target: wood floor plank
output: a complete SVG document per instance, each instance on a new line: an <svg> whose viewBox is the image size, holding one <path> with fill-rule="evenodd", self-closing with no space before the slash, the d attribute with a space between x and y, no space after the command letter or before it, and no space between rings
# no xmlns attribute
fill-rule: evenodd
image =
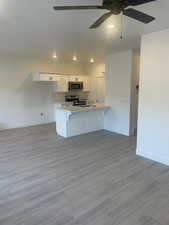
<svg viewBox="0 0 169 225"><path fill-rule="evenodd" d="M109 225L169 225L169 167L139 157L135 155L136 142L135 137L127 137L105 131L100 131L65 139L56 135L54 124L2 131L0 133L0 225Z"/></svg>

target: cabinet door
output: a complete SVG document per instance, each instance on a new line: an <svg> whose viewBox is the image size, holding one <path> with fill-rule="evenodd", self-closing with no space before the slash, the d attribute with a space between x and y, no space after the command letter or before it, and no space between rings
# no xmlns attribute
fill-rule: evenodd
<svg viewBox="0 0 169 225"><path fill-rule="evenodd" d="M81 76L70 76L69 79L69 81L75 82L78 81L76 82L82 81Z"/></svg>
<svg viewBox="0 0 169 225"><path fill-rule="evenodd" d="M56 81L53 87L53 91L56 92L68 92L68 80L66 76L59 76L57 79L57 83Z"/></svg>
<svg viewBox="0 0 169 225"><path fill-rule="evenodd" d="M65 76L61 77L60 78L58 84L58 88L59 90L57 91L62 92L67 92L68 90L68 84L67 80Z"/></svg>
<svg viewBox="0 0 169 225"><path fill-rule="evenodd" d="M58 75L52 74L40 74L40 81L49 81L54 82L52 81L57 81L58 77Z"/></svg>
<svg viewBox="0 0 169 225"><path fill-rule="evenodd" d="M90 81L88 77L87 76L85 77L84 75L82 80L84 85L84 89L82 90L86 91L90 91Z"/></svg>
<svg viewBox="0 0 169 225"><path fill-rule="evenodd" d="M40 74L40 81L53 81L53 76L48 74Z"/></svg>
<svg viewBox="0 0 169 225"><path fill-rule="evenodd" d="M46 74L48 73L44 74L46 73L33 72L32 75L33 82L34 81L45 81L50 82L48 81L52 82L57 81L60 76L56 74Z"/></svg>
<svg viewBox="0 0 169 225"><path fill-rule="evenodd" d="M95 81L96 83L96 100L99 104L100 103L104 104L105 100L105 78L103 77L97 77Z"/></svg>

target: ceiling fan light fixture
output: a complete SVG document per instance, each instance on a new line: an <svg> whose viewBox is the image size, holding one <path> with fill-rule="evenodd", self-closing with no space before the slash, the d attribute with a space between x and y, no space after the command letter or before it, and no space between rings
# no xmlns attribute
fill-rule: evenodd
<svg viewBox="0 0 169 225"><path fill-rule="evenodd" d="M58 58L56 54L53 54L53 58L56 59Z"/></svg>
<svg viewBox="0 0 169 225"><path fill-rule="evenodd" d="M108 29L112 29L115 28L115 25L111 24L108 24L107 27Z"/></svg>
<svg viewBox="0 0 169 225"><path fill-rule="evenodd" d="M90 29L95 29L102 25L107 19L113 15L117 15L121 13L124 15L136 20L145 24L147 24L155 20L155 17L148 15L137 10L133 8L127 8L133 6L137 6L151 2L158 1L156 0L103 0L103 4L101 5L84 5L64 6L53 6L54 10L90 10L99 9L108 10L109 12L104 14L94 23L90 26ZM114 27L110 27L111 29Z"/></svg>

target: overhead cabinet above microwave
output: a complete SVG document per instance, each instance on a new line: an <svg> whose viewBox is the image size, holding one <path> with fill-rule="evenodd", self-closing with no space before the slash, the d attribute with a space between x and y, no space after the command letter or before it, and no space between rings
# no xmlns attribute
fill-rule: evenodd
<svg viewBox="0 0 169 225"><path fill-rule="evenodd" d="M35 81L45 81L49 82L58 81L59 75L60 74L48 73L34 72L32 74L32 80Z"/></svg>
<svg viewBox="0 0 169 225"><path fill-rule="evenodd" d="M62 74L56 73L43 73L35 72L33 73L32 74L32 79L33 81L52 82L53 90L53 92L69 92L82 91L86 92L90 91L90 80L88 76L75 76Z"/></svg>

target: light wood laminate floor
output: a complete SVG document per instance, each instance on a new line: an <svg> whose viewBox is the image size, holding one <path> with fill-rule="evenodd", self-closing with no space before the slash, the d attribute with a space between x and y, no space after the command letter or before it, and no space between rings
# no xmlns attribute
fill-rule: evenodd
<svg viewBox="0 0 169 225"><path fill-rule="evenodd" d="M56 136L54 125L43 125L34 127L17 129L0 132L0 225L169 225L169 167L141 158L135 155L135 137L127 137L103 131L96 132L67 139Z"/></svg>

